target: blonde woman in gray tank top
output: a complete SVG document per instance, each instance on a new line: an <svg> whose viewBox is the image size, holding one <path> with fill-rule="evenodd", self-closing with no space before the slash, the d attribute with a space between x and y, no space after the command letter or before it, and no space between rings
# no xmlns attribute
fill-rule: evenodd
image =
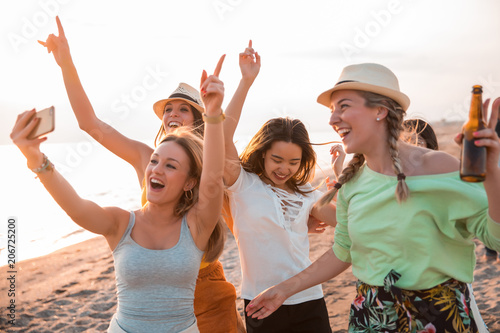
<svg viewBox="0 0 500 333"><path fill-rule="evenodd" d="M107 332L198 332L193 307L195 283L203 253L211 250L210 237L217 224L221 222L220 212L222 208L223 192L222 170L224 166L224 143L222 125L224 118L221 107L224 94L223 84L218 78L224 57L219 62L213 75L209 76L203 71L200 88L203 93L202 99L206 109L204 145L199 137L184 129L168 134L152 155L145 172L147 183L147 204L137 211L130 212L117 207L101 207L93 202L82 199L39 149L44 138L28 139L28 135L36 125L37 119L31 120L36 110L27 111L19 115L10 137L26 158L28 167L35 172L42 183L62 209L82 228L104 236L114 255L118 295L118 307Z"/></svg>

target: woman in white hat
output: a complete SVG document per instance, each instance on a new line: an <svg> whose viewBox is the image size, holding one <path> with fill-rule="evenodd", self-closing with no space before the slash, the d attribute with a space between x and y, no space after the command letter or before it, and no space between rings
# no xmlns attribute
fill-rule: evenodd
<svg viewBox="0 0 500 333"><path fill-rule="evenodd" d="M337 223L334 246L304 271L260 294L246 308L247 314L259 318L264 318L274 311L291 295L336 276L352 265L352 272L357 279L357 295L351 306L349 321L349 332L477 332L478 328L471 312L466 283L472 282L475 260L473 236L476 236L488 246L500 250L500 169L497 164L500 153L500 142L494 130L497 114L492 115L488 128L476 133L476 144L487 148L487 177L483 184L461 182L458 172L459 160L444 152L429 150L403 142L400 137L404 115L409 105L409 98L400 92L397 78L388 68L377 64L359 64L346 67L334 87L321 94L317 101L331 109L330 125L341 136L346 153L355 155L340 176L334 189L325 195L323 203L329 202L337 192ZM496 111L500 106L500 98L492 105Z"/></svg>
<svg viewBox="0 0 500 333"><path fill-rule="evenodd" d="M19 115L11 135L12 139L26 157L28 166L37 176L54 199L71 218L84 229L104 236L113 254L116 275L118 303L117 310L111 321L108 332L113 333L134 332L199 333L193 307L195 286L201 260L204 254L211 251L210 237L216 225L220 224L224 189L222 175L219 171L224 167L224 153L220 148L224 143L221 106L224 94L224 85L217 77L222 64L222 58L213 75L207 77L205 71L200 86L207 92L203 99L207 111L205 140L185 128L168 133L153 153L145 170L146 180L147 204L135 211L129 211L116 207L101 207L93 202L81 198L40 150L40 145L46 138L29 139L28 135L37 123L37 118L32 119L35 109Z"/></svg>
<svg viewBox="0 0 500 333"><path fill-rule="evenodd" d="M40 42L54 57L61 69L68 96L80 127L106 148L113 153L133 166L135 170L142 189L142 204L146 204L145 177L145 170L150 160L153 148L141 142L128 138L97 117L80 81L76 68L72 60L67 40L60 20L56 16L59 36L51 34L45 42ZM211 240L213 250L204 257L202 261L196 287L194 305L200 331L210 333L244 332L242 320L236 309L236 292L234 286L226 280L222 265L218 259L223 250L225 238L225 231L223 225L219 224L214 231ZM197 90L186 83L180 83L170 96L155 103L153 107L155 114L163 121L155 140L155 147L167 133L176 128L185 126L191 128L193 132L203 136L204 124L201 116L205 111Z"/></svg>

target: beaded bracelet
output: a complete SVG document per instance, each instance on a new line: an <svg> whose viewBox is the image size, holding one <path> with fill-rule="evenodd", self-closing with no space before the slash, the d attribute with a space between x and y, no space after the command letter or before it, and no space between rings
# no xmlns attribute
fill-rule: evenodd
<svg viewBox="0 0 500 333"><path fill-rule="evenodd" d="M53 165L44 153L43 156L43 162L41 166L39 168L31 169L33 172L38 174L45 171L52 171L53 169Z"/></svg>
<svg viewBox="0 0 500 333"><path fill-rule="evenodd" d="M204 113L202 114L203 120L205 123L216 124L221 122L225 120L225 115L222 111L221 114L220 114L216 116L209 116Z"/></svg>

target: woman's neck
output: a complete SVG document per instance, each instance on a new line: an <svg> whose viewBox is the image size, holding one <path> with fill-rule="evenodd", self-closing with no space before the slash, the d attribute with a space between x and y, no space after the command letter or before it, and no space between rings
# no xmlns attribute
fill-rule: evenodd
<svg viewBox="0 0 500 333"><path fill-rule="evenodd" d="M285 191L291 194L293 194L296 192L286 183L280 186L279 186L275 184L268 178L264 175L261 175L260 178L263 182L267 184L272 186L272 187L280 189Z"/></svg>
<svg viewBox="0 0 500 333"><path fill-rule="evenodd" d="M149 202L147 202L140 210L148 222L154 224L162 225L169 224L178 220L180 218L175 213L175 208L176 204L170 203L160 204L162 205Z"/></svg>
<svg viewBox="0 0 500 333"><path fill-rule="evenodd" d="M365 159L367 164L370 169L376 172L387 175L394 175L394 163L391 157L389 146L387 142L376 145L373 149L368 152L364 153ZM399 145L399 139L398 141L398 147Z"/></svg>

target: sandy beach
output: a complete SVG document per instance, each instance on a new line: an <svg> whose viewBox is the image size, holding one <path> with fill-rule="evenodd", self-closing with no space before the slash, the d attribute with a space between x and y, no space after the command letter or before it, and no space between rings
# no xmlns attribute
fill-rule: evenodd
<svg viewBox="0 0 500 333"><path fill-rule="evenodd" d="M0 332L99 332L106 331L110 320L116 309L115 279L112 255L103 237L100 236L60 250L51 254L17 263L12 274L7 266L1 267L0 286ZM500 332L500 261L488 261L483 257L484 246L477 240L477 263L473 286L477 303L484 320L492 332ZM355 279L349 269L336 278L324 283L323 288L329 312L331 326L334 332L347 332L347 323L349 307L355 291ZM228 240L221 258L227 279L233 283L239 293L241 279L237 246L232 235L228 231ZM439 138L440 148L458 156L458 148L453 144L452 139L460 125L440 123L434 125ZM329 229L323 234L310 235L311 248L310 253L313 260L319 257L333 244L333 230ZM238 299L238 310L243 314L243 302ZM15 325L9 324L10 316L15 316ZM15 309L9 302L15 298ZM15 291L15 297L7 296ZM8 309L9 304L12 310Z"/></svg>

